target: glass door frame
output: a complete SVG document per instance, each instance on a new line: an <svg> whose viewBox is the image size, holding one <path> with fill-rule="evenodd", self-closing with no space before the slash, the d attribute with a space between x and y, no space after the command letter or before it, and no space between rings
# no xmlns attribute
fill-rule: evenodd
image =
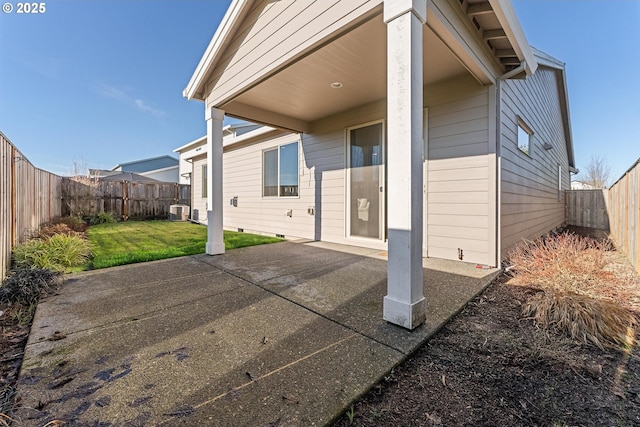
<svg viewBox="0 0 640 427"><path fill-rule="evenodd" d="M386 175L386 126L385 119L379 119L349 127L345 129L345 153L346 151L345 175L345 238L352 240L360 240L364 242L386 242L387 238L386 231L386 210L387 206ZM378 210L379 220L379 238L354 235L351 232L351 217L352 213L351 200L351 175L352 171L351 164L351 132L355 130L379 124L381 125L381 159L379 171L379 181L380 185Z"/></svg>

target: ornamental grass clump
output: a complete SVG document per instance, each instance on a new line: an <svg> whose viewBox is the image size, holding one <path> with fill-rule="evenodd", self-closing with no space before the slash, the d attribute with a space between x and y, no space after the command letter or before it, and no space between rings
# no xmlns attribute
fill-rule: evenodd
<svg viewBox="0 0 640 427"><path fill-rule="evenodd" d="M87 240L77 235L55 234L49 237L33 239L18 245L14 248L13 255L14 264L18 268L45 268L57 272L64 272L73 267L81 266L87 262L90 256L90 245Z"/></svg>
<svg viewBox="0 0 640 427"><path fill-rule="evenodd" d="M40 295L50 290L59 284L60 275L52 270L36 268L15 270L9 273L8 277L3 281L0 290L0 303L19 304L30 306L37 303Z"/></svg>
<svg viewBox="0 0 640 427"><path fill-rule="evenodd" d="M509 260L514 277L509 283L535 288L541 291L535 294L523 305L522 312L524 317L532 319L540 326L565 333L574 340L585 343L590 342L601 348L605 346L632 346L635 334L634 329L637 324L635 315L617 302L609 298L608 288L616 285L617 277L605 267L610 263L607 253L613 249L610 243L566 233L557 235L547 236L531 241L524 241L509 253Z"/></svg>
<svg viewBox="0 0 640 427"><path fill-rule="evenodd" d="M509 254L509 261L515 274L513 282L517 284L535 287L543 290L563 293L566 292L597 297L601 296L601 289L608 282L615 279L612 273L604 269L609 262L605 254L612 249L610 242L601 242L595 239L566 233L542 237L532 241L525 240L514 248Z"/></svg>

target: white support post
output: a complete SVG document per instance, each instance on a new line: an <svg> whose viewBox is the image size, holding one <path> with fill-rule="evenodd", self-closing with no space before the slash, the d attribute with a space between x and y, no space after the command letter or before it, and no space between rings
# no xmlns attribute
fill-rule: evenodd
<svg viewBox="0 0 640 427"><path fill-rule="evenodd" d="M423 290L422 246L423 239L423 36L423 28L426 21L426 0L384 0L384 21L387 26L387 100L388 142L387 171L388 200L387 205L388 247L388 268L387 291L383 304L383 316L385 320L411 330L424 323L426 315L426 303Z"/></svg>
<svg viewBox="0 0 640 427"><path fill-rule="evenodd" d="M224 254L225 250L223 236L223 129L224 111L214 108L206 108L205 113L205 119L207 123L207 146L208 150L207 161L207 221L208 237L206 245L206 253L210 255Z"/></svg>

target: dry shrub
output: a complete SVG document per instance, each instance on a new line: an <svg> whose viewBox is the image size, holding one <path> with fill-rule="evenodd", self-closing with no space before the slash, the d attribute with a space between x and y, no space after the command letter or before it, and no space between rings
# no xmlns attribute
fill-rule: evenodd
<svg viewBox="0 0 640 427"><path fill-rule="evenodd" d="M606 253L612 249L609 242L601 242L592 238L566 233L542 237L532 241L526 240L512 250L509 255L509 260L515 273L513 283L538 288L546 291L584 295L595 297L600 296L598 290L614 279L613 273L604 269L609 262Z"/></svg>
<svg viewBox="0 0 640 427"><path fill-rule="evenodd" d="M566 233L548 236L532 241L525 241L510 252L509 258L515 275L510 283L538 288L543 291L532 296L523 306L523 316L532 319L541 326L565 333L575 340L585 343L591 342L601 348L605 346L632 346L635 334L634 329L637 323L636 317L626 308L617 301L611 301L611 288L617 289L621 285L620 281L612 271L606 268L613 258L609 254L612 248L610 243Z"/></svg>
<svg viewBox="0 0 640 427"><path fill-rule="evenodd" d="M41 228L38 234L38 237L43 238L47 238L52 236L56 234L61 234L69 236L73 235L77 235L81 234L74 231L66 224L62 223L56 224L49 224L42 227Z"/></svg>
<svg viewBox="0 0 640 427"><path fill-rule="evenodd" d="M558 294L541 292L534 295L523 305L523 315L541 325L567 334L574 340L585 343L591 342L602 349L606 346L618 346L629 347L633 345L634 337L634 328L637 323L636 317L627 310L612 302L594 299L590 297L572 294Z"/></svg>
<svg viewBox="0 0 640 427"><path fill-rule="evenodd" d="M76 216L68 216L64 217L57 217L51 220L49 225L64 224L68 226L71 230L76 232L83 233L87 230L88 225L85 221L80 218Z"/></svg>

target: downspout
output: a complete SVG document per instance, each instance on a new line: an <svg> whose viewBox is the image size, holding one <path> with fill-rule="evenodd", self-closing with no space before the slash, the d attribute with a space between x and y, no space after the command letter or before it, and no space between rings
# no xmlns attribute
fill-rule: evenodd
<svg viewBox="0 0 640 427"><path fill-rule="evenodd" d="M501 238L502 234L501 225L501 160L501 148L502 144L501 133L502 122L501 109L501 78L496 81L495 85L496 95L495 99L496 109L496 145L495 149L496 163L496 179L495 183L496 187L496 211L496 217L495 219L496 223L495 246L496 250L495 259L495 267L500 268L502 259L501 258Z"/></svg>

